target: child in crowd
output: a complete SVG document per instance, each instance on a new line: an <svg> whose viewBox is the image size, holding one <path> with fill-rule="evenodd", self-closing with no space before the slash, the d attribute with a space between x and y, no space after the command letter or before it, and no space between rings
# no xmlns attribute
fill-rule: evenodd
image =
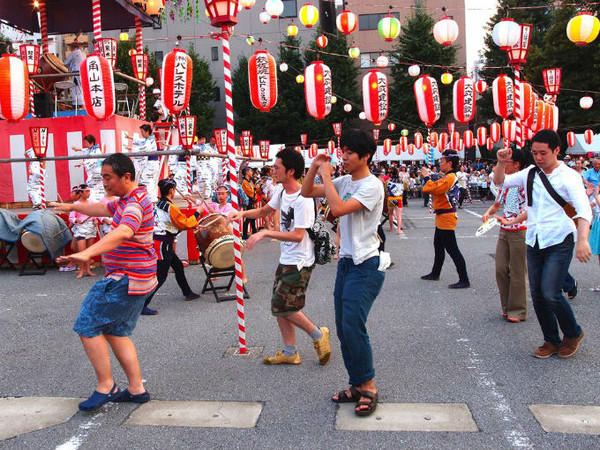
<svg viewBox="0 0 600 450"><path fill-rule="evenodd" d="M89 247L93 244L97 234L95 219L86 215L72 210L69 215L69 219L72 225L72 230L76 244L77 252L81 252ZM81 198L74 204L85 204L89 203L90 189L87 184L83 184L78 187L81 192ZM97 275L91 271L90 266L91 263L89 261L79 266L79 272L76 278L80 279L85 275L93 277Z"/></svg>

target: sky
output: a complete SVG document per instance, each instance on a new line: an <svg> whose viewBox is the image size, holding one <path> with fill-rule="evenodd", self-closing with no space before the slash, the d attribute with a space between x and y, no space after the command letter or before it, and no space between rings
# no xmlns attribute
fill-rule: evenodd
<svg viewBox="0 0 600 450"><path fill-rule="evenodd" d="M496 11L498 0L465 0L466 16L466 47L468 72L470 73L473 67L474 62L479 58L479 52L484 48L484 44L483 40L486 33L485 27L489 19Z"/></svg>

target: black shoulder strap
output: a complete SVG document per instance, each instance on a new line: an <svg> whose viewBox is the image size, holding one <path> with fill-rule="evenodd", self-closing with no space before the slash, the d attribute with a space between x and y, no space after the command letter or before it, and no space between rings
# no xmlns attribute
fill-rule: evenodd
<svg viewBox="0 0 600 450"><path fill-rule="evenodd" d="M528 174L527 185L528 206L532 206L532 198L533 182L536 172L538 173L543 184L549 194L558 205L564 208L567 203L556 191L551 184L545 173L537 167L533 167Z"/></svg>

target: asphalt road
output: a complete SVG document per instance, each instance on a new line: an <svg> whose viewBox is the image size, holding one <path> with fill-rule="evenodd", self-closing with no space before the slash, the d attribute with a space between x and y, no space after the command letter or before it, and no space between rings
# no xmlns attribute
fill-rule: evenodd
<svg viewBox="0 0 600 450"><path fill-rule="evenodd" d="M264 405L256 427L250 429L132 426L123 424L137 406L129 404L111 404L92 417L79 412L64 424L0 441L0 449L78 448L82 449L313 448L378 448L503 449L509 448L570 449L599 448L597 435L546 433L527 407L534 404L599 405L600 333L597 323L600 295L588 290L599 284L598 263L571 263L572 273L579 281L580 294L572 303L586 335L575 358L537 360L531 354L543 339L530 304L529 321L513 325L502 320L494 273L494 258L497 228L477 239L473 236L488 203L468 205L459 212L458 243L466 259L472 288L453 292L446 286L458 280L452 261L447 257L440 282L425 282L418 277L429 272L433 259L433 218L416 198L405 210L406 238L388 234L387 249L396 265L387 272L385 284L372 310L368 324L373 347L381 402L390 403L466 403L479 430L471 433L346 431L335 429L337 407L328 399L348 382L335 336L332 340L333 354L329 364L321 367L308 337L298 332L298 347L303 360L300 366L264 366L260 358L280 350L281 342L276 322L269 314L270 291L279 253L279 243L263 242L245 256L252 298L245 303L248 346L265 348L259 358L226 356L227 348L237 345L236 302L216 303L212 295L204 294L198 301L184 302L172 274L152 303L161 313L153 317L140 317L134 336L148 389L155 400L203 400L260 402ZM82 299L95 279L76 280L73 274L51 270L44 276L20 277L9 271L0 271L0 397L87 397L94 387L95 378L77 337L71 330ZM316 268L308 288L306 314L317 324L335 329L332 296L336 268L334 263ZM198 265L186 269L193 288L200 290L205 277ZM126 383L124 373L115 365L115 377L122 386Z"/></svg>

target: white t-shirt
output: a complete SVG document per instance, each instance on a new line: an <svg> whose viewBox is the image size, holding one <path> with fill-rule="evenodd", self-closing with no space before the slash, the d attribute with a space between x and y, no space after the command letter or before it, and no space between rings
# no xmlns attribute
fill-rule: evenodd
<svg viewBox="0 0 600 450"><path fill-rule="evenodd" d="M293 231L297 228L309 229L313 226L315 219L314 203L312 199L302 197L299 190L293 194L288 194L281 186L275 193L268 205L274 209L280 209L280 231L285 232ZM309 267L313 265L315 260L314 249L314 243L306 232L303 238L300 242L283 241L280 242L281 253L279 263L285 265L296 265L299 271L302 267Z"/></svg>
<svg viewBox="0 0 600 450"><path fill-rule="evenodd" d="M360 210L340 217L340 227L341 239L339 257L351 257L356 265L360 264L366 260L379 254L379 240L377 236L377 230L383 208L384 192L382 183L376 176L372 175L357 181L352 181L351 175L346 175L333 180L334 185L343 202L353 197L365 207Z"/></svg>

